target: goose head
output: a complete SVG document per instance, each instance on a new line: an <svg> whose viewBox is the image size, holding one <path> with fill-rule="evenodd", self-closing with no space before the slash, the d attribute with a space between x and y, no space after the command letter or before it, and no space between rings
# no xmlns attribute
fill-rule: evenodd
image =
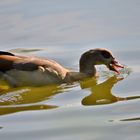
<svg viewBox="0 0 140 140"><path fill-rule="evenodd" d="M82 55L80 59L80 64L79 62L80 68L80 72L85 73L88 75L90 75L94 76L96 73L95 65L99 65L103 64L107 66L109 69L110 70L114 71L119 74L119 72L118 68L124 68L123 66L118 63L112 53L113 52L108 51L110 50L98 48L97 49L93 49L88 51L83 54Z"/></svg>

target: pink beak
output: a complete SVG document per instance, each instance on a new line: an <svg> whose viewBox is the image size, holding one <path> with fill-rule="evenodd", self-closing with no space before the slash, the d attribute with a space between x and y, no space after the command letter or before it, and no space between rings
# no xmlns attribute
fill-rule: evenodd
<svg viewBox="0 0 140 140"><path fill-rule="evenodd" d="M114 59L109 65L109 69L116 72L118 74L120 74L119 70L120 68L124 68L124 66L120 64Z"/></svg>

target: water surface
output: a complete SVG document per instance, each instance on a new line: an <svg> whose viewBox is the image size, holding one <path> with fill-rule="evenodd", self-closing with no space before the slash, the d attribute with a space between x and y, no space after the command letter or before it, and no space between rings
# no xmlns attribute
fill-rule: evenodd
<svg viewBox="0 0 140 140"><path fill-rule="evenodd" d="M34 0L6 0L0 2L0 49L9 51L23 55L27 55L45 57L51 58L57 61L66 67L74 70L78 70L78 62L81 54L85 51L92 48L109 48L120 62L130 68L133 71L122 80L114 76L102 75L97 81L93 78L79 83L47 86L39 87L22 87L12 88L4 81L0 80L0 136L2 140L10 140L8 139L20 140L24 139L31 140L71 140L75 139L80 140L105 140L112 139L117 140L119 139L136 140L140 139L140 108L139 110L140 102L140 61L140 43L139 39L140 35L140 22L139 18L140 10L140 1L138 0L90 0L44 0L40 1ZM100 66L99 71L105 70L108 74L107 68Z"/></svg>

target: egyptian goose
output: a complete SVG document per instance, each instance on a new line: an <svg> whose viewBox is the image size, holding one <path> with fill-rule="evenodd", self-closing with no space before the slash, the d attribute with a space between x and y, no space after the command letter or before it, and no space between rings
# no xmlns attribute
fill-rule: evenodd
<svg viewBox="0 0 140 140"><path fill-rule="evenodd" d="M119 64L118 63L113 56L111 52L105 49L97 48L98 49L93 49L83 53L80 59L79 65L80 69L79 72L74 72L67 69L62 66L58 63L52 60L48 59L41 58L35 57L21 56L15 55L9 52L0 51L0 71L4 78L5 79L13 86L38 86L52 84L56 84L67 83L81 80L85 78L92 77L96 75L96 72L95 65L99 65L102 64L106 65L109 69L118 73L119 73L118 68L123 68L123 66Z"/></svg>

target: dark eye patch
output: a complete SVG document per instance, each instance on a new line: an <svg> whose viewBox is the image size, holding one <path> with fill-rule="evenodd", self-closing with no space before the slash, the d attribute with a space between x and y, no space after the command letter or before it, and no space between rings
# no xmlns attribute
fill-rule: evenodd
<svg viewBox="0 0 140 140"><path fill-rule="evenodd" d="M101 53L103 57L108 59L109 57L110 59L111 55L109 52L105 51L101 51Z"/></svg>

